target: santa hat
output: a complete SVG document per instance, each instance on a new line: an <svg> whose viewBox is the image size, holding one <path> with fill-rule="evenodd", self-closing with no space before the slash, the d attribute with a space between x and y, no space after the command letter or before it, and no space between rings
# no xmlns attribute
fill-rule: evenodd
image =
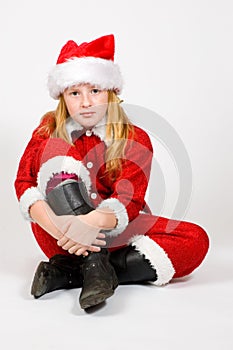
<svg viewBox="0 0 233 350"><path fill-rule="evenodd" d="M118 65L114 63L114 35L106 35L95 40L89 43L84 42L78 46L73 40L68 41L63 47L58 57L56 66L50 70L48 78L48 87L50 95L55 99L58 99L60 94L63 93L66 88L81 83L89 83L97 86L102 89L113 90L118 94L121 92L122 86L122 77Z"/></svg>

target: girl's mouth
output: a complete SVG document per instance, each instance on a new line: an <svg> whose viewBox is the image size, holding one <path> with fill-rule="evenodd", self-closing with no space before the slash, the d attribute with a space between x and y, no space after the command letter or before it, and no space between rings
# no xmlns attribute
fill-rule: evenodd
<svg viewBox="0 0 233 350"><path fill-rule="evenodd" d="M80 113L80 116L87 118L91 117L96 113L94 112L82 112L84 113Z"/></svg>

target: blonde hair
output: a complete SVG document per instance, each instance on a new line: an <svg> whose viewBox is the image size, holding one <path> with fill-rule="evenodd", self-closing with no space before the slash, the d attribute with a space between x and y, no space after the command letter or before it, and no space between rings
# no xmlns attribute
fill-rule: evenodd
<svg viewBox="0 0 233 350"><path fill-rule="evenodd" d="M124 153L126 144L129 137L132 138L133 134L133 126L122 107L120 105L121 101L114 91L110 90L108 94L107 124L106 125L106 140L108 145L105 156L106 168L106 175L113 181L120 175L122 168L122 163L124 160ZM60 138L73 145L66 131L66 120L69 116L63 95L59 96L59 102L55 112L51 112L42 117L45 121L44 125L41 126L38 131L41 134L46 134L52 137ZM54 117L52 118L48 118L49 115Z"/></svg>
<svg viewBox="0 0 233 350"><path fill-rule="evenodd" d="M131 132L133 136L133 126L130 121L122 107L120 105L121 101L117 95L113 91L109 91L108 106L107 117L106 134L106 138L108 142L109 140L109 145L106 151L106 171L111 179L114 180L120 175L122 168L122 163L124 160L124 153L126 144Z"/></svg>

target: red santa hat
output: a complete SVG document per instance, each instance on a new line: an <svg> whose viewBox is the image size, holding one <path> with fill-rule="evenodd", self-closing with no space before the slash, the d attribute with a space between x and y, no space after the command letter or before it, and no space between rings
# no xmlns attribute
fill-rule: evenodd
<svg viewBox="0 0 233 350"><path fill-rule="evenodd" d="M55 99L58 99L60 94L64 92L65 89L71 86L82 83L89 83L97 86L102 89L113 90L118 94L122 91L122 78L120 70L118 66L114 61L114 53L115 49L114 40L114 36L111 34L99 38L89 43L85 42L79 45L71 40L64 45L58 57L56 66L50 70L48 78L48 87L50 95Z"/></svg>

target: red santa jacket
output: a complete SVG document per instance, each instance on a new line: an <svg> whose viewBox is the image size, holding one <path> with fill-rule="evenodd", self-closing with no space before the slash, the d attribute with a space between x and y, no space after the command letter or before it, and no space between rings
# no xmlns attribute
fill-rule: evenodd
<svg viewBox="0 0 233 350"><path fill-rule="evenodd" d="M26 219L31 220L29 213L30 206L36 201L42 199L46 200L46 190L48 183L54 175L61 173L75 174L85 182L89 195L94 207L109 207L114 211L118 222L117 227L109 232L109 236L116 236L124 231L129 222L135 219L142 210L148 208L144 199L149 180L153 151L150 139L146 132L138 127L134 126L134 132L130 135L125 148L125 155L122 164L122 172L116 181L111 181L106 174L105 156L107 145L105 130L105 121L101 121L90 131L85 132L81 126L70 118L68 118L66 124L66 129L68 134L74 145L72 146L60 139L38 134L38 130L42 124L35 129L20 161L15 184L16 193L19 201L22 213ZM47 118L52 118L50 114ZM45 123L45 118L42 123Z"/></svg>

